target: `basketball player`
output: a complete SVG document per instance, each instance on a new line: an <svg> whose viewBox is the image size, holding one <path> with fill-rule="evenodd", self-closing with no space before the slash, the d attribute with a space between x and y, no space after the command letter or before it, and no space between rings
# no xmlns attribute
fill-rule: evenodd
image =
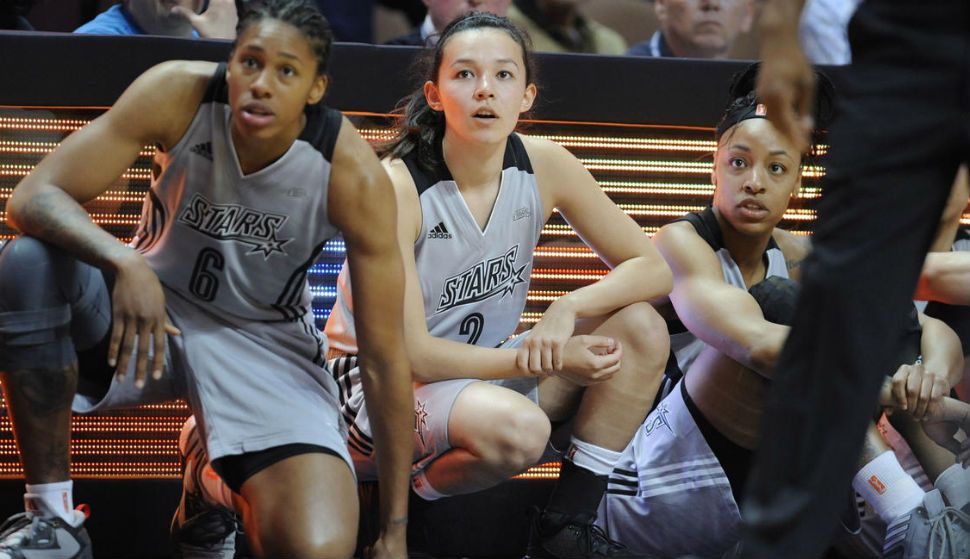
<svg viewBox="0 0 970 559"><path fill-rule="evenodd" d="M715 157L713 207L663 227L654 239L675 273L668 324L678 367L670 376L686 375L643 424L614 471L600 521L611 536L639 551L666 557L689 553L704 557L719 557L738 543L740 518L739 508L753 449L757 446L762 410L797 292L788 277L797 276L798 265L810 248L806 240L775 228L800 184L802 155L767 122L763 108L751 92L754 79L754 66L732 88L734 98L717 130L718 148ZM855 485L888 523L908 521L925 496L873 430ZM961 356L957 339L941 322L920 317L923 328L921 345L917 325L913 355L900 357L900 362L912 362L921 351L923 363L915 374L958 371ZM970 417L958 416L965 426Z"/></svg>
<svg viewBox="0 0 970 559"><path fill-rule="evenodd" d="M25 235L7 244L0 255L0 370L27 480L26 512L5 524L0 556L37 559L93 556L81 514L73 509L68 465L71 409L88 412L187 395L217 470L237 494L252 549L259 557L351 557L355 545L357 516L356 484L338 406L338 389L325 367L326 339L314 328L305 273L325 240L342 230L354 278L365 391L372 408L383 500L377 556L405 557L407 483L411 454L411 385L401 333L403 276L395 238L395 213L390 182L372 151L340 113L319 104L327 88L326 66L332 38L326 21L309 0L255 0L243 4L230 63L166 62L140 76L108 112L68 138L17 186L7 208L9 218ZM150 143L158 146L152 183L132 245L124 246L94 224L80 204L102 193Z"/></svg>

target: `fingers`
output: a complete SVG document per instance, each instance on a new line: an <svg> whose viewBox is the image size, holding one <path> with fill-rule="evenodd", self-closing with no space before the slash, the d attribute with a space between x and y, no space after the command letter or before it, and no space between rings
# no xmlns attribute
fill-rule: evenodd
<svg viewBox="0 0 970 559"><path fill-rule="evenodd" d="M897 405L903 410L907 410L907 390L906 390L908 379L910 375L911 366L904 364L897 370L892 379L892 393Z"/></svg>
<svg viewBox="0 0 970 559"><path fill-rule="evenodd" d="M906 404L903 409L913 410L916 409L919 397L919 392L921 388L923 379L922 371L920 364L912 365L911 373L908 377L906 383Z"/></svg>
<svg viewBox="0 0 970 559"><path fill-rule="evenodd" d="M161 379L163 370L165 353L165 334L166 330L165 325L159 325L155 330L153 334L153 357L151 365L152 378L156 380Z"/></svg>
<svg viewBox="0 0 970 559"><path fill-rule="evenodd" d="M931 375L923 375L916 396L916 404L913 410L913 416L917 419L921 419L926 415L927 406L929 403L934 381Z"/></svg>
<svg viewBox="0 0 970 559"><path fill-rule="evenodd" d="M184 19L190 23L194 28L198 22L196 21L202 17L193 11L186 8L182 6L175 6L171 9L171 13L180 17Z"/></svg>

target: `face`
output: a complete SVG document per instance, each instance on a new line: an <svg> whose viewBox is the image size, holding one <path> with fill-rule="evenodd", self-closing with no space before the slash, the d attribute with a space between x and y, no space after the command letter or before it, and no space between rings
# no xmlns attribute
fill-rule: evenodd
<svg viewBox="0 0 970 559"><path fill-rule="evenodd" d="M273 19L264 19L247 28L238 39L229 63L227 77L234 132L246 137L268 139L282 136L295 138L303 127L303 112L306 105L320 101L326 89L326 77L316 75L317 61L310 43L300 30L289 24Z"/></svg>
<svg viewBox="0 0 970 559"><path fill-rule="evenodd" d="M464 31L450 37L444 47L437 82L427 82L424 87L425 96L431 109L445 112L446 135L453 134L467 141L490 143L504 142L514 129L521 113L531 108L536 94L536 85L527 83L522 49L516 41L504 31L491 28Z"/></svg>
<svg viewBox="0 0 970 559"><path fill-rule="evenodd" d="M655 0L655 9L662 33L673 51L678 57L713 58L723 58L728 55L739 33L748 31L752 25L753 11L751 0Z"/></svg>
<svg viewBox="0 0 970 559"><path fill-rule="evenodd" d="M750 234L769 234L782 218L792 196L797 192L801 182L800 153L774 127L768 120L756 118L743 121L724 133L718 146L712 180L715 186L714 205L720 215L738 232Z"/></svg>
<svg viewBox="0 0 970 559"><path fill-rule="evenodd" d="M438 31L442 30L452 21L460 16L472 11L489 12L504 17L512 0L424 0L433 24Z"/></svg>
<svg viewBox="0 0 970 559"><path fill-rule="evenodd" d="M204 0L126 0L126 7L140 27L150 34L170 36L191 36L192 28L186 19L171 10L178 5L197 14L201 7Z"/></svg>

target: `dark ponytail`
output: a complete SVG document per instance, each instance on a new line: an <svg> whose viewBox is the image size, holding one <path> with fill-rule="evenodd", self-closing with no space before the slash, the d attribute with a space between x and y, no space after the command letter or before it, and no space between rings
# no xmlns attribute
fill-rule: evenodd
<svg viewBox="0 0 970 559"><path fill-rule="evenodd" d="M423 84L428 81L437 82L444 49L452 37L464 31L490 28L504 31L520 46L525 67L526 83L532 83L535 75L534 62L531 52L531 42L527 34L506 18L487 12L470 12L450 22L441 33L437 45L426 50L416 62L412 74L420 78L419 87L414 93L402 100L395 112L398 118L396 137L377 148L378 156L383 157L402 158L416 151L419 167L433 173L441 162L440 146L445 130L445 117L443 112L431 109L424 95Z"/></svg>

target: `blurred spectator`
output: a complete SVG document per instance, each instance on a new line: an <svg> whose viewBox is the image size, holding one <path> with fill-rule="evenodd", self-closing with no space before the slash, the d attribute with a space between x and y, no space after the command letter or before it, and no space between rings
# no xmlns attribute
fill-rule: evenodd
<svg viewBox="0 0 970 559"><path fill-rule="evenodd" d="M654 0L656 13L660 28L649 40L633 46L626 54L637 56L658 57L679 57L713 59L722 59L728 57L739 34L748 32L751 28L754 16L754 6L752 0ZM837 2L846 0L833 0Z"/></svg>
<svg viewBox="0 0 970 559"><path fill-rule="evenodd" d="M849 45L847 29L849 21L862 0L807 0L800 19L799 31L804 53L812 64L845 65L851 63L851 53Z"/></svg>
<svg viewBox="0 0 970 559"><path fill-rule="evenodd" d="M198 37L220 39L234 39L237 19L234 0L174 0L175 6L165 0L125 0L121 3L114 5L91 21L76 29L74 33L113 35L155 35L181 37Z"/></svg>
<svg viewBox="0 0 970 559"><path fill-rule="evenodd" d="M315 0L320 10L326 17L330 24L336 40L346 42L368 43L373 42L374 29L374 4L380 4L394 10L401 11L413 25L417 25L425 16L425 8L421 0Z"/></svg>
<svg viewBox="0 0 970 559"><path fill-rule="evenodd" d="M626 42L617 32L595 21L585 18L578 10L578 6L585 0L515 0L508 11L508 18L529 33L536 51L589 53L613 55L622 55L626 50Z"/></svg>
<svg viewBox="0 0 970 559"><path fill-rule="evenodd" d="M438 35L448 23L467 12L474 11L490 12L502 16L506 16L511 0L423 0L427 8L427 13L422 24L410 33L386 42L391 45L433 46L437 41Z"/></svg>
<svg viewBox="0 0 970 559"><path fill-rule="evenodd" d="M33 30L33 26L29 23L25 17L33 6L35 0L0 0L0 29L26 31Z"/></svg>

